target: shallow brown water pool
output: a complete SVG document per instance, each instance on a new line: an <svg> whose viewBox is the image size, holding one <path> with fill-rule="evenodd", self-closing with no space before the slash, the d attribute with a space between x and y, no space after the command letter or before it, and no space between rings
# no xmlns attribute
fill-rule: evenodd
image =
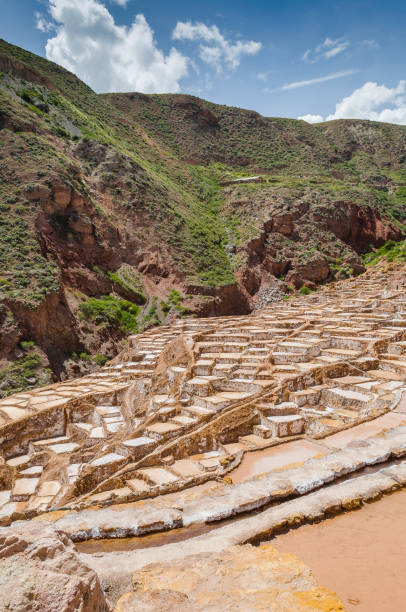
<svg viewBox="0 0 406 612"><path fill-rule="evenodd" d="M406 610L406 582L404 578L406 563L406 491L402 490L371 504L367 504L359 510L343 514L316 524L302 526L285 534L277 536L270 541L279 551L295 554L311 568L318 581L327 588L337 592L346 610L357 612L400 612Z"/></svg>

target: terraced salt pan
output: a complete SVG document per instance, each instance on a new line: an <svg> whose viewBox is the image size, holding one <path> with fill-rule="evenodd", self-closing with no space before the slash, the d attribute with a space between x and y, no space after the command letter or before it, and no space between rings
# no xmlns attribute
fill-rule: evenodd
<svg viewBox="0 0 406 612"><path fill-rule="evenodd" d="M160 485L172 483L178 480L178 478L170 472L162 468L146 468L138 471L155 485Z"/></svg>
<svg viewBox="0 0 406 612"><path fill-rule="evenodd" d="M403 393L401 399L399 403L395 409L394 412L404 414L406 414L406 393Z"/></svg>
<svg viewBox="0 0 406 612"><path fill-rule="evenodd" d="M391 412L371 421L357 425L351 428L326 437L323 441L327 446L335 448L342 448L354 441L365 440L381 432L383 429L396 427L406 420L405 416Z"/></svg>
<svg viewBox="0 0 406 612"><path fill-rule="evenodd" d="M94 460L92 464L96 466L103 466L117 461L121 461L125 458L123 456L116 453L110 453Z"/></svg>
<svg viewBox="0 0 406 612"><path fill-rule="evenodd" d="M305 440L298 440L292 442L258 451L253 451L245 454L240 465L229 473L233 483L238 483L257 475L266 473L279 468L285 467L291 464L300 463L308 459L324 453L327 451L321 445Z"/></svg>
<svg viewBox="0 0 406 612"><path fill-rule="evenodd" d="M368 273L358 281L348 282L295 302L276 304L249 317L216 318L194 321L179 321L170 327L153 330L129 339L135 348L133 355L125 354L131 361L108 365L99 372L68 384L52 385L46 389L19 394L0 405L37 411L85 393L94 394L88 399L95 408L91 415L80 401L71 404L66 413L70 422L43 432L44 438L36 445L37 431L29 441L30 457L17 466L13 474L34 464L33 453L39 451L44 462L44 481L55 479L52 453L46 462L46 449L64 454L62 463L68 463L69 452L75 452L72 461L81 461L87 468L71 474L67 469L61 478L64 483L80 479L74 491L86 491L93 499L125 495L126 486L107 492L106 486L117 487L117 470L130 461L136 464L131 474L125 467L123 473L136 478L139 469L166 469L180 489L190 484L187 473L204 474L211 470L221 477L230 458L203 457L197 461L188 455L220 446L225 441L243 450L256 449L280 442L281 436L320 436L334 429L341 429L364 418L370 418L392 406L391 391L402 388L404 374L386 370L390 359L397 368L402 360L406 321L405 304L401 290L385 295L391 300L385 301L380 293L382 282L389 283L389 279L378 273ZM210 368L200 372L168 364L166 380L151 392L152 374L161 350L182 332L194 354L194 362ZM131 420L131 405L121 412L122 393L117 390L128 388L131 376L141 378L147 409ZM278 420L279 415L246 400L270 398L270 387L276 404L291 397L290 392L297 392L298 404L289 419ZM151 447L128 447L117 432L125 423L128 439L150 435L155 439ZM391 343L380 348L367 347L370 356L356 357L357 351L350 350L386 338ZM272 355L284 350L286 365L272 365ZM353 360L353 369L329 366L344 358ZM362 373L361 381L345 381L339 374ZM25 451L26 447L14 446L6 456L11 457ZM315 382L327 383L321 394L314 388ZM202 394L195 392L194 383L203 383ZM238 506L245 510L253 501L252 497ZM151 484L151 495L157 494L158 487ZM271 427L265 417L276 416ZM307 486L307 474L303 474L303 491ZM67 435L58 439L52 438L60 431ZM173 457L181 462L176 472ZM294 479L294 484L299 492L300 482ZM239 414L248 420L238 423ZM321 350L321 357L310 357ZM76 504L72 498L62 502ZM362 301L355 298L362 291ZM304 351L305 359L298 357Z"/></svg>
<svg viewBox="0 0 406 612"><path fill-rule="evenodd" d="M360 445L345 448L320 457L315 457L296 467L275 470L263 476L232 485L218 485L212 489L209 496L205 486L197 487L182 494L169 494L151 503L146 513L144 502L91 511L70 512L62 520L57 517L56 526L62 528L76 541L100 537L125 537L159 530L155 520L155 510L159 511L160 520L164 520L164 526L160 529L167 529L173 517L172 512L175 508L177 513L176 526L188 526L199 523L220 521L267 505L271 502L280 502L274 510L279 518L279 508L292 507L286 505L294 502L284 502L287 497L294 495L300 496L293 508L307 507L306 498L314 499L307 494L345 475L350 474L367 466L387 461L392 453L397 457L406 455L406 426L401 426ZM365 483L364 495L371 495L376 489L377 483L394 487L393 477L406 486L406 462L400 465L394 467L395 473L382 470L388 477L382 475L374 480L364 480L368 477L357 477L342 483L340 490L353 497L359 495L358 483ZM333 497L328 486L320 491L322 501L327 499L327 508ZM134 519L142 515L142 529L134 529ZM266 510L260 515L256 515L257 525L262 524L259 517L268 516L270 511Z"/></svg>
<svg viewBox="0 0 406 612"><path fill-rule="evenodd" d="M179 528L170 540L161 534L156 535L157 540L152 536L134 545L134 537L125 543L124 552L106 552L112 550L106 541L99 546L94 540L89 551L97 554L84 554L81 559L102 576L106 566L117 575L122 577L129 568L133 571L155 562L179 559L202 552L217 552L234 545L249 542L262 542L286 529L310 522L330 517L344 511L362 507L367 502L375 501L382 495L398 490L406 485L406 464L402 463L390 470L384 469L372 474L341 483L297 499L280 504L254 516L229 522L225 525L205 533L201 526L196 526L197 538L192 528L188 528L186 534ZM386 600L389 607L379 607L376 611L392 612L391 598L387 596ZM334 551L339 554L339 541L336 537L332 544ZM328 527L325 522L319 525L325 534ZM352 515L362 518L363 510ZM375 612L370 606L362 612ZM371 505L379 510L381 502ZM386 564L392 568L393 558ZM399 493L386 499L396 498ZM354 549L352 545L350 551L352 556ZM301 530L295 530L295 535Z"/></svg>
<svg viewBox="0 0 406 612"><path fill-rule="evenodd" d="M139 436L141 437L126 440L121 443L125 446L132 448L136 448L142 446L147 446L156 444L155 440L146 436Z"/></svg>

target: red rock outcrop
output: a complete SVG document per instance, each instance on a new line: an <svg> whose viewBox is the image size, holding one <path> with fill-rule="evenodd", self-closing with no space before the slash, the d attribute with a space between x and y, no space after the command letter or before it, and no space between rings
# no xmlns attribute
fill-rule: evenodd
<svg viewBox="0 0 406 612"><path fill-rule="evenodd" d="M29 308L21 302L9 300L6 304L19 323L19 327L24 337L31 338L46 354L56 373L60 373L62 369L64 360L73 352L83 350L83 345L79 337L76 322L65 298L64 292L61 290L48 294L45 298L36 308Z"/></svg>
<svg viewBox="0 0 406 612"><path fill-rule="evenodd" d="M355 203L342 201L335 203L334 209L331 210L331 214L320 219L316 213L310 212L310 219L319 224L325 229L332 232L335 236L353 248L356 252L361 253L368 251L371 245L378 247L383 245L387 240L391 239L397 241L402 239L402 231L392 223L388 217L383 217L379 210L371 208L367 206L359 206Z"/></svg>
<svg viewBox="0 0 406 612"><path fill-rule="evenodd" d="M314 285L328 278L330 270L326 258L320 253L315 251L306 262L297 261L293 261L292 264L293 269L289 271L285 279L287 284L292 284L297 290L304 285L309 286L309 281Z"/></svg>
<svg viewBox="0 0 406 612"><path fill-rule="evenodd" d="M28 66L24 63L16 59L0 53L0 71L7 73L11 73L20 77L25 80L44 86L51 90L55 90L55 87L51 80L46 77L33 68Z"/></svg>

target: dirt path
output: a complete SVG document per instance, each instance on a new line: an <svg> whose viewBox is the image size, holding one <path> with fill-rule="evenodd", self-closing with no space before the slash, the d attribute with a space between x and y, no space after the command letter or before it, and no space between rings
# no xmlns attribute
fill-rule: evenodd
<svg viewBox="0 0 406 612"><path fill-rule="evenodd" d="M270 541L279 551L293 553L310 566L317 580L327 588L336 591L347 610L357 612L400 612L406 610L406 582L404 576L406 565L406 491L402 490L384 498L377 502L363 506L360 510L340 515L317 524L303 526L286 534L274 538Z"/></svg>

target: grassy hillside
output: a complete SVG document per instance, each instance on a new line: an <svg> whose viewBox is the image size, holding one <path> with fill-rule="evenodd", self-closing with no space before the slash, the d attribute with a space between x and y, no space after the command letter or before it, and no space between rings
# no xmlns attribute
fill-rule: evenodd
<svg viewBox="0 0 406 612"><path fill-rule="evenodd" d="M366 121L345 120L315 125L290 119L266 118L252 111L218 105L191 96L179 95L112 94L98 95L67 70L0 39L0 395L43 382L42 373L59 377L81 373L115 354L129 330L138 331L176 316L246 312L276 295L363 271L359 255L403 237L406 225L406 127ZM262 183L221 185L254 174L262 174ZM30 368L21 367L28 360Z"/></svg>

